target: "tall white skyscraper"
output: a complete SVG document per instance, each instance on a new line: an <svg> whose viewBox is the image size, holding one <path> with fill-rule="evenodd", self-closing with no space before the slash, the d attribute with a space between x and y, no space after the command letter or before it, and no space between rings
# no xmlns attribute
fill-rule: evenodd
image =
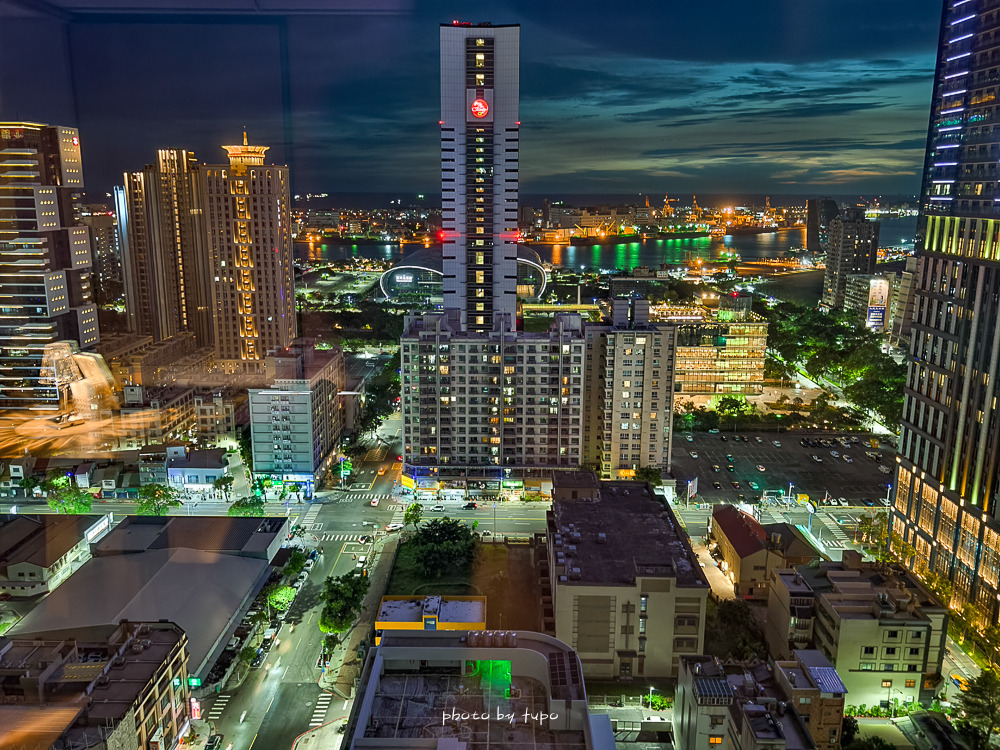
<svg viewBox="0 0 1000 750"><path fill-rule="evenodd" d="M457 23L440 28L442 192L443 258L445 307L461 309L463 329L485 333L494 329L494 316L505 316L504 327L512 328L516 313L519 103L519 26L474 25Z"/></svg>

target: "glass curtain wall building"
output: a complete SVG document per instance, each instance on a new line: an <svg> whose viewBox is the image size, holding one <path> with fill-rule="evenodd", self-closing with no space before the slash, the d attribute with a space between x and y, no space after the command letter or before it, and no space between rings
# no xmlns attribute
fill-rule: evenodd
<svg viewBox="0 0 1000 750"><path fill-rule="evenodd" d="M1000 452L998 373L1000 369L1000 328L996 323L1000 308L1000 198L997 169L1000 152L997 95L1000 84L1000 50L994 41L1000 32L1000 0L947 0L943 13L921 199L921 236L918 240L918 264L914 279L912 331L894 502L894 529L917 550L910 564L919 571L932 571L953 581L952 607L974 604L984 626L997 623L1000 604L1000 512L997 505Z"/></svg>

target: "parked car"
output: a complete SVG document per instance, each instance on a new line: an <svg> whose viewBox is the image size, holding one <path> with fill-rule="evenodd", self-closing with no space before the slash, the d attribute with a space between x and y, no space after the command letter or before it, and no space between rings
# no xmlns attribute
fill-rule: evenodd
<svg viewBox="0 0 1000 750"><path fill-rule="evenodd" d="M760 487L758 483L754 481L749 481L748 483L751 489L755 491L759 491Z"/></svg>
<svg viewBox="0 0 1000 750"><path fill-rule="evenodd" d="M759 436L755 436L755 440L758 444L762 444L763 443L763 439Z"/></svg>
<svg viewBox="0 0 1000 750"><path fill-rule="evenodd" d="M713 468L712 466L714 472L719 472L721 469L719 465L715 464L713 464Z"/></svg>
<svg viewBox="0 0 1000 750"><path fill-rule="evenodd" d="M718 490L722 490L722 486L720 482L716 481L713 484L714 489Z"/></svg>
<svg viewBox="0 0 1000 750"><path fill-rule="evenodd" d="M735 469L734 465L728 465L728 467L727 468L729 472L735 472Z"/></svg>
<svg viewBox="0 0 1000 750"><path fill-rule="evenodd" d="M878 470L884 474L890 474L892 473L892 469L887 466L883 465L880 465Z"/></svg>
<svg viewBox="0 0 1000 750"><path fill-rule="evenodd" d="M699 458L699 457L698 453L694 451L690 451L690 454L691 458L695 459Z"/></svg>
<svg viewBox="0 0 1000 750"><path fill-rule="evenodd" d="M206 750L219 750L222 746L224 739L224 735L220 734L216 734L211 736L206 744Z"/></svg>
<svg viewBox="0 0 1000 750"><path fill-rule="evenodd" d="M310 558L306 562L304 566L304 570L308 572L312 570L315 565L315 560Z"/></svg>
<svg viewBox="0 0 1000 750"><path fill-rule="evenodd" d="M853 463L853 459L848 454L844 454L842 457L845 462L848 463Z"/></svg>
<svg viewBox="0 0 1000 750"><path fill-rule="evenodd" d="M688 442L693 442L693 436L690 434L686 434L685 437Z"/></svg>
<svg viewBox="0 0 1000 750"><path fill-rule="evenodd" d="M731 484L734 490L740 490L741 488L740 483L735 481L734 480Z"/></svg>
<svg viewBox="0 0 1000 750"><path fill-rule="evenodd" d="M716 429L711 429L707 432L709 432L709 434L718 434L720 430Z"/></svg>
<svg viewBox="0 0 1000 750"><path fill-rule="evenodd" d="M812 460L817 463L822 463L822 458L815 454L811 456Z"/></svg>
<svg viewBox="0 0 1000 750"><path fill-rule="evenodd" d="M830 453L830 455L834 458L839 458L840 456L839 452L834 450L833 449Z"/></svg>
<svg viewBox="0 0 1000 750"><path fill-rule="evenodd" d="M731 454L727 454L726 458L728 463L732 463L734 462L734 458Z"/></svg>
<svg viewBox="0 0 1000 750"><path fill-rule="evenodd" d="M764 472L766 471L766 467L764 465L758 464L756 467L759 472Z"/></svg>

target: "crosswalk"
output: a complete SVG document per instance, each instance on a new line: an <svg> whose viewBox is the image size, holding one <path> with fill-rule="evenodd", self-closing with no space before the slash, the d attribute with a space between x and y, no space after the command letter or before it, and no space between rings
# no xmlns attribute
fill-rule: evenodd
<svg viewBox="0 0 1000 750"><path fill-rule="evenodd" d="M355 542L359 541L361 535L355 534L347 534L325 533L320 535L319 536L319 541L351 541Z"/></svg>
<svg viewBox="0 0 1000 750"><path fill-rule="evenodd" d="M331 693L321 693L317 700L309 726L316 727L325 723L325 718L331 703L333 696Z"/></svg>
<svg viewBox="0 0 1000 750"><path fill-rule="evenodd" d="M844 527L830 519L824 518L823 523L825 531L834 542L833 546L843 548L847 542L851 540L848 534L844 531Z"/></svg>
<svg viewBox="0 0 1000 750"><path fill-rule="evenodd" d="M220 694L213 704L206 717L207 721L216 721L220 719L226 707L232 696L227 694Z"/></svg>

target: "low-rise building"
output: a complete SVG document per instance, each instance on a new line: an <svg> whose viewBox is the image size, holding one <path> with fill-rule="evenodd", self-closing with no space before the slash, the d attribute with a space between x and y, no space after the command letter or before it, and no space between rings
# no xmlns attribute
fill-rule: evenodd
<svg viewBox="0 0 1000 750"><path fill-rule="evenodd" d="M835 665L850 693L850 704L888 707L894 703L930 702L939 686L947 632L948 610L911 572L901 566L862 562L860 554L854 551L845 551L841 562L820 562L819 567L801 566L795 570L801 579L791 578L787 575L775 576L773 583L777 590L792 584L788 594L779 593L779 600L804 602L811 597L815 601L814 643ZM783 607L769 608L767 629L770 641L779 644L790 625ZM808 623L808 608L803 605L793 621Z"/></svg>
<svg viewBox="0 0 1000 750"><path fill-rule="evenodd" d="M713 551L720 559L720 568L732 583L736 595L748 599L768 599L772 572L777 569L807 564L823 557L795 527L785 523L762 525L753 517L733 505L714 505L710 532L715 544Z"/></svg>
<svg viewBox="0 0 1000 750"><path fill-rule="evenodd" d="M597 496L591 499L555 499L549 512L547 533L549 585L552 595L551 607L554 618L545 622L558 638L569 644L580 656L585 676L599 679L676 676L679 655L703 651L706 602L710 587L675 516L645 482L601 482Z"/></svg>
<svg viewBox="0 0 1000 750"><path fill-rule="evenodd" d="M813 651L797 651L793 660L781 663L732 664L725 667L715 656L682 656L675 701L673 725L677 750L702 750L717 746L741 750L834 750L838 748L846 689L837 672L821 653Z"/></svg>
<svg viewBox="0 0 1000 750"><path fill-rule="evenodd" d="M384 632L400 630L483 630L486 626L486 597L480 596L457 597L432 595L424 597L404 596L383 596L375 625L375 644L379 643Z"/></svg>
<svg viewBox="0 0 1000 750"><path fill-rule="evenodd" d="M65 633L37 633L29 638L0 638L0 724L4 746L41 750L51 748L172 748L188 731L194 702L189 691L187 636L178 626L165 620L150 622L123 621L106 627Z"/></svg>
<svg viewBox="0 0 1000 750"><path fill-rule="evenodd" d="M766 629L765 635L769 654L776 659L788 659L794 650L807 647L813 642L813 626L815 619L815 597L812 589L795 569L776 569L771 571Z"/></svg>
<svg viewBox="0 0 1000 750"><path fill-rule="evenodd" d="M582 750L614 750L615 743L609 716L589 714L579 658L568 645L550 636L528 631L465 632L397 631L385 632L378 647L369 652L345 732L344 746L350 750L454 749L475 745L548 750L575 748ZM410 699L416 692L420 700Z"/></svg>
<svg viewBox="0 0 1000 750"><path fill-rule="evenodd" d="M219 448L196 450L186 448L182 455L168 459L167 468L167 479L169 486L186 491L195 492L208 492L213 490L214 482L230 473L225 449Z"/></svg>
<svg viewBox="0 0 1000 750"><path fill-rule="evenodd" d="M35 516L22 515L10 517L0 524L0 591L16 597L29 597L49 593L67 578L75 568L91 558L90 544L102 538L111 526L111 513L103 516L52 515L44 514Z"/></svg>

